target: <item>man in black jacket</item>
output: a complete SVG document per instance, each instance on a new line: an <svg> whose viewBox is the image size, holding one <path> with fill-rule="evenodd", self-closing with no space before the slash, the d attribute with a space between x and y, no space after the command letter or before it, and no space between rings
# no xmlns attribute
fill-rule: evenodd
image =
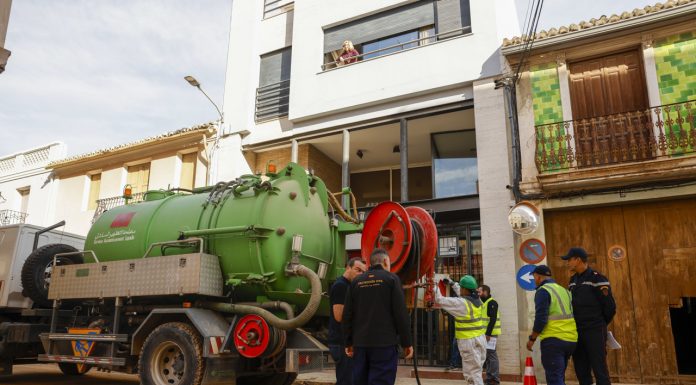
<svg viewBox="0 0 696 385"><path fill-rule="evenodd" d="M353 380L355 385L386 385L395 383L398 358L398 345L403 346L406 359L413 357L413 350L410 335L410 324L400 280L396 275L390 272L390 258L384 249L377 249L371 254L369 271L353 279L347 295L344 308L342 325L347 355L353 358Z"/></svg>
<svg viewBox="0 0 696 385"><path fill-rule="evenodd" d="M580 385L590 385L594 383L598 385L611 385L606 358L607 325L611 322L616 312L616 306L608 279L604 276L590 268L587 261L588 257L585 250L578 247L570 248L567 255L560 257L567 262L567 267L575 274L571 277L568 290L572 293L573 312L577 327L578 335L578 341L573 356L575 371ZM591 378L593 372L596 382Z"/></svg>

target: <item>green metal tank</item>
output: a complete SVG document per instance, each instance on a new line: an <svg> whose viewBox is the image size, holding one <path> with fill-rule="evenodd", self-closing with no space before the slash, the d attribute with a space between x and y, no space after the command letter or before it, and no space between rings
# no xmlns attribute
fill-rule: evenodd
<svg viewBox="0 0 696 385"><path fill-rule="evenodd" d="M101 215L93 225L86 239L85 250L93 250L100 262L142 258L147 253L147 257L195 252L198 248L190 246L156 246L148 250L152 244L190 237L204 238L204 252L218 256L225 283L234 289L235 300L255 301L269 299L301 304L307 300L310 284L305 278L285 275L285 268L293 257L292 246L294 236L302 235L302 247L298 262L317 272L321 263L327 264L327 274L322 281L323 286L335 278L338 269L343 268L345 234L361 231L361 225L331 219L328 192L322 180L308 173L298 165L293 163L276 173L269 173L263 176L247 175L230 182L188 193L153 191L146 194L144 202L129 204L112 209Z"/></svg>

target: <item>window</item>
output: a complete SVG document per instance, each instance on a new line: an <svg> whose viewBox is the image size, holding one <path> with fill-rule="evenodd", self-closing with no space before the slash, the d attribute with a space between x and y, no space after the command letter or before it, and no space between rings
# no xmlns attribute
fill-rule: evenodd
<svg viewBox="0 0 696 385"><path fill-rule="evenodd" d="M129 166L128 169L127 184L131 185L133 194L145 192L147 191L149 182L150 164L148 163L144 163L139 165Z"/></svg>
<svg viewBox="0 0 696 385"><path fill-rule="evenodd" d="M181 165L180 188L191 189L195 186L195 179L196 167L197 153L193 152L195 153L190 153L181 155Z"/></svg>
<svg viewBox="0 0 696 385"><path fill-rule="evenodd" d="M345 40L351 41L357 50L363 54L365 59L372 58L406 49L428 44L440 40L457 36L471 31L469 0L439 0L434 2L428 1L418 1L343 24L324 29L324 69L333 68L336 60L340 54L342 45ZM371 53L376 50L387 48L395 45L399 46L387 50Z"/></svg>
<svg viewBox="0 0 696 385"><path fill-rule="evenodd" d="M363 44L364 59L368 59L389 54L391 53L418 46L419 32L420 31L416 30L407 32L375 41Z"/></svg>
<svg viewBox="0 0 696 385"><path fill-rule="evenodd" d="M288 114L290 85L291 53L291 46L283 49L270 53L261 56L259 85L256 96L256 112L255 117L257 122L267 120L279 118Z"/></svg>
<svg viewBox="0 0 696 385"><path fill-rule="evenodd" d="M294 8L294 0L264 0L264 19L268 18L288 12Z"/></svg>
<svg viewBox="0 0 696 385"><path fill-rule="evenodd" d="M88 201L88 210L92 210L97 208L97 201L99 198L101 179L101 173L97 174L94 174L90 176L89 196Z"/></svg>
<svg viewBox="0 0 696 385"><path fill-rule="evenodd" d="M28 213L28 208L30 192L30 187L24 187L26 188L18 189L17 191L20 195L20 210L18 210L22 213Z"/></svg>
<svg viewBox="0 0 696 385"><path fill-rule="evenodd" d="M439 198L478 194L478 180L475 130L452 132L432 134L433 158L433 182L435 186L435 198Z"/></svg>

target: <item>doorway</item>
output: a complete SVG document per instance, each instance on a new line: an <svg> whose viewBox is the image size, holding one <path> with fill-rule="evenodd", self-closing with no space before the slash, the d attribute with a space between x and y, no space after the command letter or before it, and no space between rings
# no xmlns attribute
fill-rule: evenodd
<svg viewBox="0 0 696 385"><path fill-rule="evenodd" d="M674 338L675 347L678 370L680 375L696 375L696 297L684 297L682 301L681 307L674 307L670 308L670 316Z"/></svg>

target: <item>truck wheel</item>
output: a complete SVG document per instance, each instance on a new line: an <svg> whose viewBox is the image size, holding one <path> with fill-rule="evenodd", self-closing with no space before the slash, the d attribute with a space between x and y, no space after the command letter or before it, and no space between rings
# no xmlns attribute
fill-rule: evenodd
<svg viewBox="0 0 696 385"><path fill-rule="evenodd" d="M50 307L52 302L48 300L48 290L50 283L54 254L74 252L79 251L71 246L63 244L49 244L41 247L32 252L26 260L22 268L21 279L24 295L33 300L36 305L40 307ZM79 264L83 263L83 259L81 255L60 256L56 261L57 265L62 265Z"/></svg>
<svg viewBox="0 0 696 385"><path fill-rule="evenodd" d="M174 322L164 324L158 327L148 336L143 345L139 360L140 381L142 385L201 385L205 371L205 361L203 355L203 346L201 337L193 327L184 323Z"/></svg>
<svg viewBox="0 0 696 385"><path fill-rule="evenodd" d="M84 364L78 368L78 364L66 363L57 363L62 373L66 375L74 376L78 375L82 375L90 371L91 367L92 366Z"/></svg>

